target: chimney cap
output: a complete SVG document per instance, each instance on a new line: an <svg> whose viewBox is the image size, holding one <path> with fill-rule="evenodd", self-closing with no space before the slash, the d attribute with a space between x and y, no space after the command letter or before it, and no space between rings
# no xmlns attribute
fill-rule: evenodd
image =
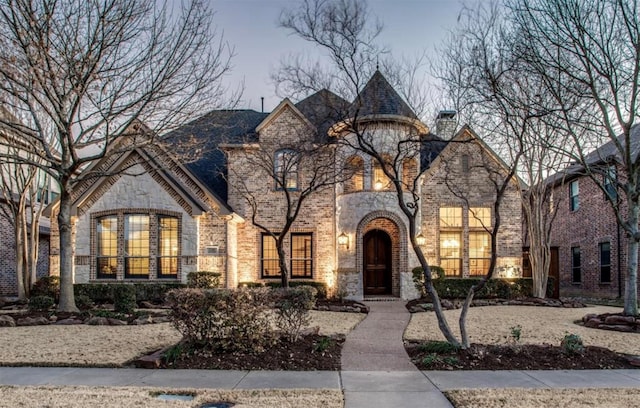
<svg viewBox="0 0 640 408"><path fill-rule="evenodd" d="M456 116L457 112L454 110L442 110L438 112L437 119L452 119Z"/></svg>

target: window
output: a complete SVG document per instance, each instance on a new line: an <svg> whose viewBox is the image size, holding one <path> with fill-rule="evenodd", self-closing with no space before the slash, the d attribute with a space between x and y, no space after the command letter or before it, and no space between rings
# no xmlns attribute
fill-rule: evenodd
<svg viewBox="0 0 640 408"><path fill-rule="evenodd" d="M462 207L441 207L439 211L440 215L440 227L462 227Z"/></svg>
<svg viewBox="0 0 640 408"><path fill-rule="evenodd" d="M617 172L615 166L612 165L607 167L606 172L603 176L603 185L605 192L605 198L615 203L618 197L617 194Z"/></svg>
<svg viewBox="0 0 640 408"><path fill-rule="evenodd" d="M276 178L276 189L279 190L285 189L290 190L296 190L298 187L298 178L297 159L295 151L289 149L276 151L274 163L274 174Z"/></svg>
<svg viewBox="0 0 640 408"><path fill-rule="evenodd" d="M571 254L572 276L572 283L581 283L581 258L580 247L571 247Z"/></svg>
<svg viewBox="0 0 640 408"><path fill-rule="evenodd" d="M374 159L373 172L373 186L375 190L389 190L392 185L391 179L386 175L383 169L378 160ZM387 169L391 169L391 158L387 155L383 155L382 158L384 162Z"/></svg>
<svg viewBox="0 0 640 408"><path fill-rule="evenodd" d="M491 235L486 232L469 232L469 275L474 276L483 276L487 274L489 267L491 252Z"/></svg>
<svg viewBox="0 0 640 408"><path fill-rule="evenodd" d="M157 275L158 278L177 278L178 264L179 257L178 250L178 218L169 216L158 216L158 244Z"/></svg>
<svg viewBox="0 0 640 408"><path fill-rule="evenodd" d="M275 238L268 234L264 233L262 235L262 247L261 264L262 278L278 278L281 276Z"/></svg>
<svg viewBox="0 0 640 408"><path fill-rule="evenodd" d="M470 169L469 162L469 156L465 154L461 156L461 169L463 173L469 173Z"/></svg>
<svg viewBox="0 0 640 408"><path fill-rule="evenodd" d="M490 228L492 224L491 219L491 208L487 207L471 207L468 212L469 224L469 228L482 228L480 229Z"/></svg>
<svg viewBox="0 0 640 408"><path fill-rule="evenodd" d="M570 210L573 211L577 211L579 208L579 187L578 180L573 180L569 185L569 198Z"/></svg>
<svg viewBox="0 0 640 408"><path fill-rule="evenodd" d="M344 186L344 193L350 192L361 191L364 189L364 161L361 157L357 156L352 156L346 161L345 168L345 174L350 177L345 181Z"/></svg>
<svg viewBox="0 0 640 408"><path fill-rule="evenodd" d="M600 283L611 283L611 259L610 242L603 242L599 244L600 264Z"/></svg>
<svg viewBox="0 0 640 408"><path fill-rule="evenodd" d="M440 232L440 266L445 270L445 276L456 277L462 277L461 242L461 233L457 232Z"/></svg>
<svg viewBox="0 0 640 408"><path fill-rule="evenodd" d="M124 258L125 274L125 278L148 278L149 272L150 253L149 242L149 216L145 215L125 215L125 254Z"/></svg>
<svg viewBox="0 0 640 408"><path fill-rule="evenodd" d="M312 269L313 265L312 256L312 233L293 233L291 236L291 278L312 278Z"/></svg>
<svg viewBox="0 0 640 408"><path fill-rule="evenodd" d="M117 216L110 216L98 219L96 233L97 250L96 265L97 277L100 279L116 279L117 275L117 264L118 260L117 255L117 235L118 231L117 226Z"/></svg>

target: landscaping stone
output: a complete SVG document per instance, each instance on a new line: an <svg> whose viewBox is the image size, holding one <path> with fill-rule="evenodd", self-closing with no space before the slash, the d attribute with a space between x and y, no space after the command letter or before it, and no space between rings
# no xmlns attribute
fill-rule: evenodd
<svg viewBox="0 0 640 408"><path fill-rule="evenodd" d="M601 324L596 328L607 330L613 330L623 332L633 332L634 330L635 329L631 326L625 325L615 325Z"/></svg>
<svg viewBox="0 0 640 408"><path fill-rule="evenodd" d="M85 322L85 324L92 325L109 325L109 323L108 318L95 316L90 318Z"/></svg>
<svg viewBox="0 0 640 408"><path fill-rule="evenodd" d="M0 315L0 327L15 327L16 325L15 320L10 316L4 315Z"/></svg>
<svg viewBox="0 0 640 408"><path fill-rule="evenodd" d="M593 328L598 328L602 322L599 318L595 317L584 322L584 326L586 327Z"/></svg>
<svg viewBox="0 0 640 408"><path fill-rule="evenodd" d="M131 324L134 325L139 325L150 324L154 323L154 319L150 316L141 316L133 321Z"/></svg>
<svg viewBox="0 0 640 408"><path fill-rule="evenodd" d="M590 320L599 318L598 317L598 315L593 313L592 313L585 315L582 319L583 323L585 323Z"/></svg>
<svg viewBox="0 0 640 408"><path fill-rule="evenodd" d="M137 359L134 363L137 368L153 369L157 369L161 367L162 363L163 356L166 349L161 349L149 355L143 356Z"/></svg>
<svg viewBox="0 0 640 408"><path fill-rule="evenodd" d="M19 319L15 322L16 326L30 326L43 325L47 325L50 323L48 319L44 317L38 317L34 318L30 317L27 317Z"/></svg>
<svg viewBox="0 0 640 408"><path fill-rule="evenodd" d="M127 322L125 321L113 318L107 318L108 324L109 325L114 326L118 326L127 325Z"/></svg>
<svg viewBox="0 0 640 408"><path fill-rule="evenodd" d="M609 324L615 325L618 324L635 324L635 318L632 316L610 315L605 318L604 323Z"/></svg>
<svg viewBox="0 0 640 408"><path fill-rule="evenodd" d="M153 317L153 323L162 323L171 322L171 317L169 316L155 316L157 317Z"/></svg>
<svg viewBox="0 0 640 408"><path fill-rule="evenodd" d="M59 320L54 323L57 325L74 325L81 324L85 323L81 320L74 318L69 318L65 319Z"/></svg>

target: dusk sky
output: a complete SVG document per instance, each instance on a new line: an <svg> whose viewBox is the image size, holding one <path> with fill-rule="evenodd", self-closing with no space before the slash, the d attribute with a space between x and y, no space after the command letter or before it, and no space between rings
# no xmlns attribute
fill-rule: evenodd
<svg viewBox="0 0 640 408"><path fill-rule="evenodd" d="M236 55L232 62L233 68L226 81L230 86L236 86L244 79L245 86L242 101L237 108L261 109L261 95L265 98L265 111L271 111L281 100L275 93L275 87L269 76L278 66L280 60L293 53L313 51L312 45L289 35L287 31L278 27L278 18L283 7L297 7L297 0L214 0L212 5L216 13L214 21L220 32L224 32L225 39L235 48ZM428 56L435 55L435 49L450 29L454 27L462 4L460 0L371 0L369 4L371 11L382 21L384 28L379 40L396 56L414 56L426 51Z"/></svg>

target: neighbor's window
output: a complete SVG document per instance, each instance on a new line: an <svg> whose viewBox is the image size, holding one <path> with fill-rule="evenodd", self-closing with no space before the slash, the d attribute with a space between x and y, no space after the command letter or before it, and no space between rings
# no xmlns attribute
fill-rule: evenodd
<svg viewBox="0 0 640 408"><path fill-rule="evenodd" d="M261 262L262 278L277 278L281 276L280 272L278 255L277 251L275 238L268 234L264 233L262 235L262 247Z"/></svg>
<svg viewBox="0 0 640 408"><path fill-rule="evenodd" d="M361 191L364 189L364 160L360 156L354 155L347 160L345 164L345 175L350 176L344 183L344 193L350 192Z"/></svg>
<svg viewBox="0 0 640 408"><path fill-rule="evenodd" d="M572 277L572 283L581 283L581 256L580 247L571 247L571 255Z"/></svg>
<svg viewBox="0 0 640 408"><path fill-rule="evenodd" d="M291 233L291 274L292 278L312 278L313 261L312 256L312 233Z"/></svg>
<svg viewBox="0 0 640 408"><path fill-rule="evenodd" d="M96 233L97 251L96 264L97 278L102 279L116 279L117 271L118 254L117 247L117 216L100 217L97 221Z"/></svg>
<svg viewBox="0 0 640 408"><path fill-rule="evenodd" d="M489 267L491 252L491 235L486 232L469 232L469 275L474 276L483 276L487 274Z"/></svg>
<svg viewBox="0 0 640 408"><path fill-rule="evenodd" d="M446 276L457 277L461 277L462 275L461 237L461 233L457 232L440 232L440 265L444 270Z"/></svg>
<svg viewBox="0 0 640 408"><path fill-rule="evenodd" d="M178 249L178 218L170 216L158 216L158 246L157 269L157 278L177 278L179 256Z"/></svg>
<svg viewBox="0 0 640 408"><path fill-rule="evenodd" d="M611 283L611 257L610 242L603 242L599 244L600 271L600 283Z"/></svg>
<svg viewBox="0 0 640 408"><path fill-rule="evenodd" d="M569 198L570 210L573 211L577 211L579 208L579 187L578 180L575 180L569 183Z"/></svg>
<svg viewBox="0 0 640 408"><path fill-rule="evenodd" d="M289 149L285 149L277 152L276 151L274 163L274 174L277 180L276 185L276 189L280 190L284 189L291 190L296 190L298 187L298 167L296 154L294 150Z"/></svg>
<svg viewBox="0 0 640 408"><path fill-rule="evenodd" d="M125 278L149 278L150 251L149 232L149 215L125 215L124 222L125 229L124 233L125 239L125 252L124 256Z"/></svg>

